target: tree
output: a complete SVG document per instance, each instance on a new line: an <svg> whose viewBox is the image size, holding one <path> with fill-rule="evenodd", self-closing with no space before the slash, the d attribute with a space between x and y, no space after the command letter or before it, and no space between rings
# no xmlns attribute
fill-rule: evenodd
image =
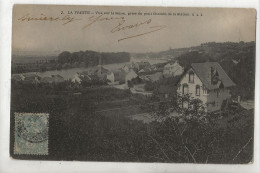
<svg viewBox="0 0 260 173"><path fill-rule="evenodd" d="M157 89L157 87L158 87L156 83L150 81L146 81L148 82L145 82L144 89L147 91L155 91L153 90Z"/></svg>
<svg viewBox="0 0 260 173"><path fill-rule="evenodd" d="M71 57L71 53L67 51L65 51L61 53L58 55L58 62L63 64L66 63L70 62Z"/></svg>
<svg viewBox="0 0 260 173"><path fill-rule="evenodd" d="M203 163L207 162L207 157L210 151L208 145L214 138L209 133L209 129L211 129L211 124L206 121L207 115L205 111L203 103L197 99L191 99L189 95L185 95L172 98L171 102L167 104L163 103L159 104L159 109L153 114L157 121L159 121L152 126L155 132L149 136L156 145L161 148L162 156L168 160L179 162L186 162ZM190 104L187 108L181 108L181 101L186 101Z"/></svg>

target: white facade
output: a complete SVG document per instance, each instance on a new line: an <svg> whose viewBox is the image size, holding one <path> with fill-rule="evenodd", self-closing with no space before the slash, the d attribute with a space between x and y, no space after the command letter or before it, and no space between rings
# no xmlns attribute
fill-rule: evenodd
<svg viewBox="0 0 260 173"><path fill-rule="evenodd" d="M200 99L205 105L207 101L207 95L208 95L206 90L203 90L203 85L201 81L198 76L194 73L192 69L190 69L183 77L179 84L180 86L178 88L178 93L181 95L183 95L183 91L184 93L186 88L185 85L189 86L188 87L188 93L190 94L191 98L198 99ZM194 76L193 82L189 81L189 73L192 72L193 72ZM199 87L199 91L197 88L197 94L196 91L196 87Z"/></svg>
<svg viewBox="0 0 260 173"><path fill-rule="evenodd" d="M173 63L175 64L171 64L169 63L164 66L163 72L164 76L172 76L174 77L180 75L184 72L184 68L181 66L180 66L178 62Z"/></svg>
<svg viewBox="0 0 260 173"><path fill-rule="evenodd" d="M124 65L122 68L126 73L130 72L131 66L128 64Z"/></svg>
<svg viewBox="0 0 260 173"><path fill-rule="evenodd" d="M81 83L82 79L80 77L79 73L77 73L73 76L72 81L74 83Z"/></svg>
<svg viewBox="0 0 260 173"><path fill-rule="evenodd" d="M107 74L107 80L108 80L112 83L116 82L115 81L115 77L113 72L109 72L111 73Z"/></svg>
<svg viewBox="0 0 260 173"><path fill-rule="evenodd" d="M128 80L129 81L130 81L138 76L133 70L130 70L130 72L126 74L125 81L126 85Z"/></svg>
<svg viewBox="0 0 260 173"><path fill-rule="evenodd" d="M26 79L25 78L24 75L20 74L21 79L22 81Z"/></svg>
<svg viewBox="0 0 260 173"><path fill-rule="evenodd" d="M206 111L210 112L217 111L221 110L221 108L223 101L228 99L231 97L230 94L230 90L227 88L218 89L210 90L206 89L200 79L192 69L190 69L182 78L180 82L179 81L179 86L177 91L180 95L189 94L192 100L193 99L200 99L203 103L205 105ZM188 103L186 102L181 105L184 107L188 107Z"/></svg>

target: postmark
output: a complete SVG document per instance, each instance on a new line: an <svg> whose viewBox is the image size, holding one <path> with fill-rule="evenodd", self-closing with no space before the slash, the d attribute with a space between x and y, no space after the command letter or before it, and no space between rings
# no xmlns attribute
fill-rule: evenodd
<svg viewBox="0 0 260 173"><path fill-rule="evenodd" d="M14 154L23 154L42 155L48 155L48 138L49 118L49 114L47 113L15 113L15 125L14 134L15 138L14 145Z"/></svg>

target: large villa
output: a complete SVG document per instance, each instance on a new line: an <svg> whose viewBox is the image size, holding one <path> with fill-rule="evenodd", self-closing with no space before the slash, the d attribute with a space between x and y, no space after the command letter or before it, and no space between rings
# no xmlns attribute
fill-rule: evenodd
<svg viewBox="0 0 260 173"><path fill-rule="evenodd" d="M206 112L212 112L221 110L222 106L227 103L228 99L231 97L230 92L231 87L235 86L235 84L229 77L222 68L219 63L215 62L206 62L204 63L192 63L190 68L182 77L178 85L178 93L182 96L188 94L191 98L195 99L199 99L205 104ZM189 108L189 101L183 100L181 106L185 108Z"/></svg>

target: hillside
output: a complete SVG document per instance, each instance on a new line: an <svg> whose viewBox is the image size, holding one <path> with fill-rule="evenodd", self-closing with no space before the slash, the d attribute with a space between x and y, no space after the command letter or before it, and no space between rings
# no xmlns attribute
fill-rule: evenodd
<svg viewBox="0 0 260 173"><path fill-rule="evenodd" d="M136 58L144 58L159 59L163 59L168 60L173 59L189 51L190 48L186 48L172 49L170 48L169 50L157 52L138 53L132 53L131 55L135 57Z"/></svg>

